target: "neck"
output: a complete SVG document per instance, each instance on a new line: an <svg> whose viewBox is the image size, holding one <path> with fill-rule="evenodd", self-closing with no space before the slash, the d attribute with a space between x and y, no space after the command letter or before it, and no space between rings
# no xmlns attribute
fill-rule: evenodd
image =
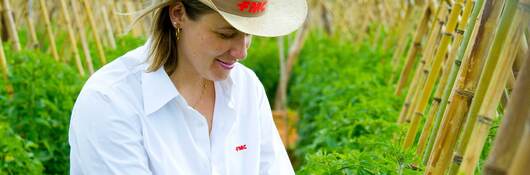
<svg viewBox="0 0 530 175"><path fill-rule="evenodd" d="M184 96L195 96L195 94L202 91L205 84L210 84L210 81L209 81L201 75L198 72L186 58L179 54L178 62L177 67L173 73L170 77L171 80L179 92Z"/></svg>

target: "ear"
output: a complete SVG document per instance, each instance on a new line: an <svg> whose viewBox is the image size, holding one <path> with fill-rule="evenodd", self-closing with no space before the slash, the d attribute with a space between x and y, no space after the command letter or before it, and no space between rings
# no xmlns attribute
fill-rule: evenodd
<svg viewBox="0 0 530 175"><path fill-rule="evenodd" d="M169 6L169 13L172 25L176 28L177 27L182 27L182 26L187 19L186 16L186 12L183 4L181 1L177 1L177 2Z"/></svg>

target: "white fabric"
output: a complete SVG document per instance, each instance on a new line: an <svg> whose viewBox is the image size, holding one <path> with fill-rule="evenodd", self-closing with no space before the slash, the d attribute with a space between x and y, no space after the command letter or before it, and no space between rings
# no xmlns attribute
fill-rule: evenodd
<svg viewBox="0 0 530 175"><path fill-rule="evenodd" d="M295 174L273 121L270 107L263 86L251 70L238 63L232 71L228 79L214 82L216 97L212 130L209 136L207 123L204 117L188 105L172 83L163 69L149 73L144 72L147 66L145 62L147 46L145 45L128 53L100 69L86 82L73 108L69 134L69 142L71 147L70 162L70 175L104 175L108 174L125 175L145 175L149 174L166 175L210 175L237 175L268 174L272 175Z"/></svg>

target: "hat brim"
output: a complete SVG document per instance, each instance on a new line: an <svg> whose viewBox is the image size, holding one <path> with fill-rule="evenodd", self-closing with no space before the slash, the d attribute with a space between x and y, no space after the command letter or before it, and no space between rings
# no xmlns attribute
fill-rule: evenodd
<svg viewBox="0 0 530 175"><path fill-rule="evenodd" d="M253 35L267 37L273 37L286 35L296 30L302 26L306 19L308 11L308 6L306 0L268 0L267 9L261 16L253 17L245 17L232 14L216 9L215 10L230 24L235 28L242 32Z"/></svg>

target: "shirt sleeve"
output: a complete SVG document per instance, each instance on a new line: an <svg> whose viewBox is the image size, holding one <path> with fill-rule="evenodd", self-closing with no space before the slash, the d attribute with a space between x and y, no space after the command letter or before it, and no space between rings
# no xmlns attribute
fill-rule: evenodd
<svg viewBox="0 0 530 175"><path fill-rule="evenodd" d="M262 84L259 92L260 94L259 106L260 106L261 133L260 172L261 175L290 175L295 174L287 153L285 148L283 144L278 131L273 120L272 112L266 95Z"/></svg>
<svg viewBox="0 0 530 175"><path fill-rule="evenodd" d="M141 124L137 116L127 113L120 109L120 105L106 95L94 90L83 90L80 94L74 106L72 113L69 134L69 142L71 147L70 158L70 174L75 175L105 175L109 174L118 175L126 175L130 174L141 175L145 175L152 174L149 169L147 156L142 143Z"/></svg>

